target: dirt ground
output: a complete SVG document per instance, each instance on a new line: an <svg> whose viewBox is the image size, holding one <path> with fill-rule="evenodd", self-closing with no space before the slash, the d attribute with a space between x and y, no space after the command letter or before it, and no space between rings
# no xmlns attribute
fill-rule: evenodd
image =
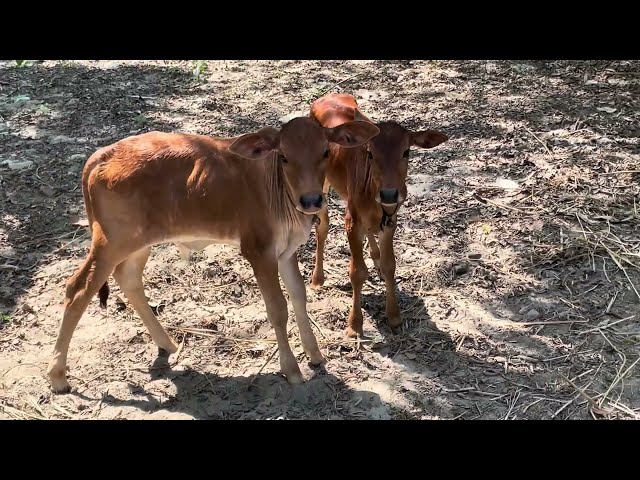
<svg viewBox="0 0 640 480"><path fill-rule="evenodd" d="M640 419L639 339L640 239L639 62L371 61L81 62L0 63L0 418L203 419ZM412 150L407 204L401 209L396 237L397 279L405 326L396 336L387 329L384 316L384 286L373 270L364 288L365 333L372 340L358 346L342 336L350 303L349 252L343 226L344 202L330 196L331 224L325 263L327 279L323 290L308 289L309 311L328 362L324 371L307 367L295 326L291 327L291 342L309 382L293 389L279 373L274 336L248 262L231 246L211 246L183 262L174 244L155 247L144 276L150 303L181 346L179 354L163 358L132 309L116 299L121 293L112 278L109 308L103 312L94 298L75 333L69 355L69 378L75 390L71 395L52 395L45 373L61 317L65 283L89 247L80 186L82 164L95 149L132 134L155 130L230 136L277 124L287 115L306 114L311 101L329 90L354 93L364 113L374 120L394 119L413 129L438 128L452 138L434 150ZM310 279L315 245L314 234L298 253L304 277Z"/></svg>

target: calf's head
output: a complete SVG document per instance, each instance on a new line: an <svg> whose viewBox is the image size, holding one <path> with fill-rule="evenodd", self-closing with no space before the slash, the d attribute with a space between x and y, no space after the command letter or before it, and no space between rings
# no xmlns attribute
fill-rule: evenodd
<svg viewBox="0 0 640 480"><path fill-rule="evenodd" d="M324 205L326 201L323 194L326 164L329 154L329 143L335 143L344 147L356 147L364 144L379 134L379 129L371 123L363 121L348 122L334 128L325 128L309 117L299 117L291 120L278 130L274 128L264 128L256 132L244 135L235 140L228 149L233 153L248 158L260 159L275 154L281 163L285 181L288 187L291 200L298 211L311 215L317 213Z"/></svg>
<svg viewBox="0 0 640 480"><path fill-rule="evenodd" d="M410 149L413 146L424 148L432 148L448 140L448 136L436 130L428 130L413 132L394 122L377 123L380 133L367 143L367 156L372 165L372 177L376 190L376 201L382 205L392 207L402 203L406 198L407 193L406 182Z"/></svg>

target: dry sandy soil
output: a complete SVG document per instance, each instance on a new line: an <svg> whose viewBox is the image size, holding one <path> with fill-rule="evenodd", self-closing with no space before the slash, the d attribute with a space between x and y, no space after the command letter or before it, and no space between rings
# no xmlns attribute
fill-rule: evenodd
<svg viewBox="0 0 640 480"><path fill-rule="evenodd" d="M414 61L366 62L272 61L206 62L197 77L192 62L46 62L23 65L0 64L0 418L395 419L588 419L640 417L639 342L640 237L639 214L640 63L636 62L560 62ZM309 382L293 389L279 373L272 331L248 263L232 247L212 246L182 262L174 244L155 247L145 273L147 294L160 319L182 346L178 356L161 357L131 307L116 300L120 293L114 281L108 311L100 310L95 298L75 333L69 355L70 395L53 395L44 374L61 316L65 281L81 261L88 247L79 174L86 158L97 148L139 132L160 130L231 136L278 123L287 115L307 112L309 102L329 90L354 93L366 115L375 120L394 119L411 128L439 128L452 138L432 151L412 151L408 201L400 213L396 242L398 287L406 325L398 335L389 332L384 319L384 286L373 270L364 290L365 332L372 340L359 346L342 337L350 301L349 254L343 223L344 204L334 195L330 199L332 225L327 247L325 288L308 292L309 310L329 364L318 372L307 367L295 326L289 335ZM299 254L303 275L310 278L315 240L313 234Z"/></svg>

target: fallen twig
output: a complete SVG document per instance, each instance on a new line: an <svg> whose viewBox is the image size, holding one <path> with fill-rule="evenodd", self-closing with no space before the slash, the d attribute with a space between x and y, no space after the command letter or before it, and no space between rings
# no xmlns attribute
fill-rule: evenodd
<svg viewBox="0 0 640 480"><path fill-rule="evenodd" d="M534 137L544 148L548 154L549 156L553 156L552 152L551 152L546 143L542 140L534 133L528 128L526 127L523 128Z"/></svg>
<svg viewBox="0 0 640 480"><path fill-rule="evenodd" d="M45 417L34 414L8 405L0 403L0 407L7 413L19 419L25 419L29 418L34 419L46 419Z"/></svg>
<svg viewBox="0 0 640 480"><path fill-rule="evenodd" d="M584 392L584 390L576 385L575 382L562 374L563 373L559 373L560 376L570 384L574 387L575 390L579 392L579 394L585 398L589 403L592 407L595 403L594 399Z"/></svg>
<svg viewBox="0 0 640 480"><path fill-rule="evenodd" d="M518 400L520 396L520 389L517 389L511 400L509 408L506 415L505 416L504 420L508 420L509 416L510 415Z"/></svg>
<svg viewBox="0 0 640 480"><path fill-rule="evenodd" d="M485 203L507 210L514 211L520 213L527 213L522 210L522 209L515 207L499 203L492 200L481 197L478 195L474 195L476 199L477 199L482 202Z"/></svg>
<svg viewBox="0 0 640 480"><path fill-rule="evenodd" d="M520 322L513 322L513 324L518 325L526 326L537 325L548 325L561 324L584 323L588 323L590 320L559 320L557 321L542 321Z"/></svg>
<svg viewBox="0 0 640 480"><path fill-rule="evenodd" d="M363 72L358 72L356 73L351 75L341 80L329 87L321 91L320 96L319 94L318 98L321 97L330 91L334 89L343 83L354 78L364 74Z"/></svg>
<svg viewBox="0 0 640 480"><path fill-rule="evenodd" d="M75 418L75 416L59 405L52 401L51 404L54 409L71 419Z"/></svg>
<svg viewBox="0 0 640 480"><path fill-rule="evenodd" d="M608 395L615 386L623 379L640 360L639 356L624 372L618 375L617 376L609 387L604 394L600 402L599 401L601 407L603 405L602 404Z"/></svg>
<svg viewBox="0 0 640 480"><path fill-rule="evenodd" d="M624 321L630 320L635 318L635 315L632 315L632 316L621 319L611 323L605 325L592 328L578 333L578 335L583 335L601 330L612 326L620 323Z"/></svg>
<svg viewBox="0 0 640 480"><path fill-rule="evenodd" d="M618 260L615 253L611 250L600 240L600 243L605 249L609 254L611 258L618 267L623 272L629 283L633 289L638 299L640 300L640 294L636 288L628 273L626 268L622 266L622 265Z"/></svg>
<svg viewBox="0 0 640 480"><path fill-rule="evenodd" d="M604 172L598 174L600 175L614 175L618 174L635 173L640 173L640 170L622 170L618 171L610 172Z"/></svg>

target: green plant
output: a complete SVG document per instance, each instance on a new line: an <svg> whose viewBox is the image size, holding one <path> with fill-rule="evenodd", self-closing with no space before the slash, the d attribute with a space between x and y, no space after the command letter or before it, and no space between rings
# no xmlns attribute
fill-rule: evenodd
<svg viewBox="0 0 640 480"><path fill-rule="evenodd" d="M9 315L5 314L0 314L0 325L7 323L10 323L10 319Z"/></svg>
<svg viewBox="0 0 640 480"><path fill-rule="evenodd" d="M302 96L304 103L310 103L323 95L326 91L326 85L323 85L323 87L316 86L311 88L310 90L302 94Z"/></svg>
<svg viewBox="0 0 640 480"><path fill-rule="evenodd" d="M192 72L193 72L194 77L197 79L206 71L207 67L206 62L202 60L198 60L193 62L194 67Z"/></svg>
<svg viewBox="0 0 640 480"><path fill-rule="evenodd" d="M26 65L27 60L15 60L16 64L17 67L21 67Z"/></svg>

